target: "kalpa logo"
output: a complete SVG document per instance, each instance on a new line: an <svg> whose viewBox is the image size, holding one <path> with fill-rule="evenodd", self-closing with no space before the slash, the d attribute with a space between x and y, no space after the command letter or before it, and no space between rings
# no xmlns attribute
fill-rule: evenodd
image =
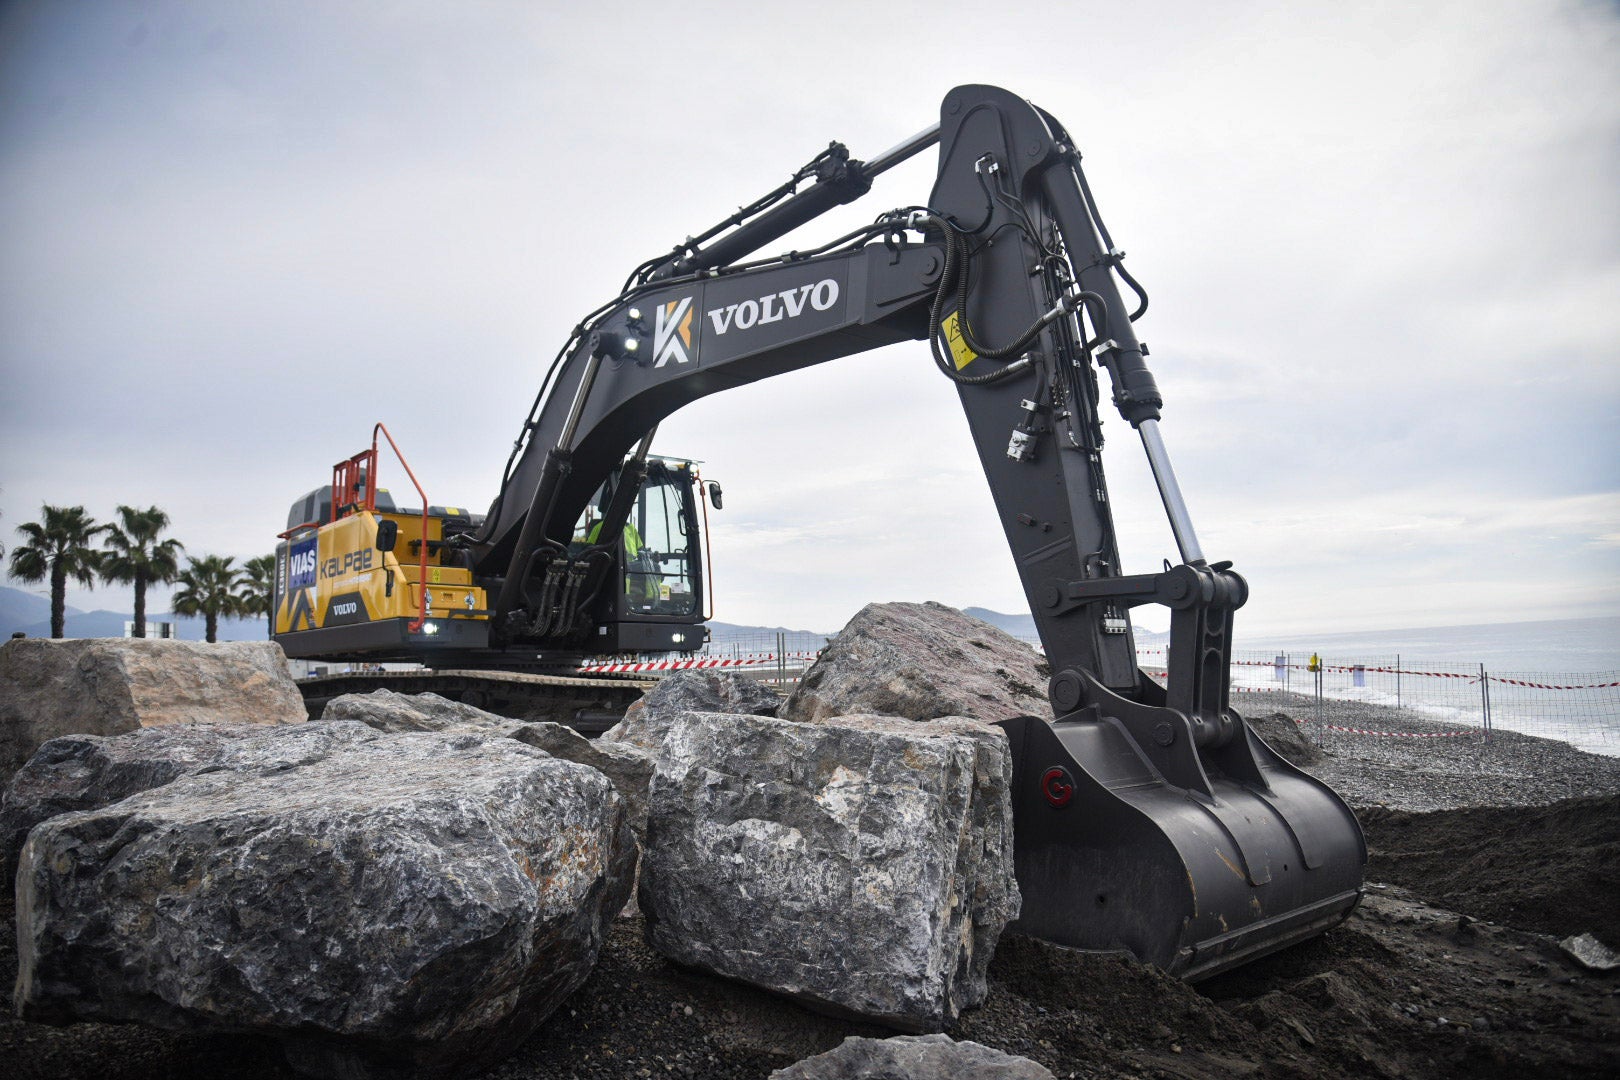
<svg viewBox="0 0 1620 1080"><path fill-rule="evenodd" d="M694 313L692 309L692 296L658 306L655 313L654 352L656 359L654 367L662 368L671 358L682 365L689 361L692 344L692 325Z"/></svg>
<svg viewBox="0 0 1620 1080"><path fill-rule="evenodd" d="M838 282L830 277L813 284L809 284L707 311L717 335L724 335L733 325L740 330L794 318L803 314L807 305L817 311L826 311L835 304L839 296Z"/></svg>

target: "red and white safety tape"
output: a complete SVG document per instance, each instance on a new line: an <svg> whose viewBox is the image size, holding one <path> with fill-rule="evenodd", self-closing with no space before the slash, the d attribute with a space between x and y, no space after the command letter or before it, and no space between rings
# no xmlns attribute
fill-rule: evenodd
<svg viewBox="0 0 1620 1080"><path fill-rule="evenodd" d="M639 673L718 668L758 666L777 663L779 659L776 654L753 654L745 657L711 657L674 661L624 662L583 665L577 670L588 673ZM782 655L782 661L814 660L816 653L791 653Z"/></svg>
<svg viewBox="0 0 1620 1080"><path fill-rule="evenodd" d="M1602 689L1620 687L1620 681L1590 684L1564 685L1546 684L1497 676L1488 676L1493 682L1539 689L1567 691L1572 690Z"/></svg>
<svg viewBox="0 0 1620 1080"><path fill-rule="evenodd" d="M1339 674L1364 672L1433 678L1459 679L1477 683L1480 678L1479 672L1442 672L1400 667L1361 665L1323 664L1319 670ZM1620 680L1604 682L1576 684L1550 684L1486 673L1486 677L1492 682L1536 689L1567 691L1620 688ZM1278 664L1272 661L1256 660L1231 660L1232 666L1238 666L1310 671L1309 665L1296 663ZM1141 649L1138 656L1162 656L1167 653L1165 649Z"/></svg>
<svg viewBox="0 0 1620 1080"><path fill-rule="evenodd" d="M1325 726L1330 730L1361 735L1408 738L1439 738L1463 736L1477 734L1477 732L1466 730L1435 732L1394 732L1359 729L1329 724Z"/></svg>
<svg viewBox="0 0 1620 1080"><path fill-rule="evenodd" d="M1329 724L1324 724L1326 729L1347 733L1375 736L1410 738L1430 738L1453 737L1475 734L1476 732L1467 730L1436 732L1393 732L1362 729ZM1283 688L1254 688L1234 686L1230 688L1232 692L1248 692L1261 693L1280 692ZM1296 724L1303 727L1308 725L1311 721L1293 718ZM1153 673L1152 677L1162 682L1165 676L1159 673Z"/></svg>

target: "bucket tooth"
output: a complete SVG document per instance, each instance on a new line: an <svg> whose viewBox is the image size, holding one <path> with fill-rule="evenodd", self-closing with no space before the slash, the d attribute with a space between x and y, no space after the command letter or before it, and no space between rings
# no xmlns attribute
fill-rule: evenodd
<svg viewBox="0 0 1620 1080"><path fill-rule="evenodd" d="M1320 933L1345 919L1360 900L1367 849L1352 811L1330 788L1287 763L1241 723L1238 744L1199 753L1207 791L1176 785L1167 779L1126 726L1093 706L1052 724L1030 716L1003 721L1014 757L1015 864L1024 907L1013 929L1072 948L1127 953L1180 977L1199 980ZM1237 755L1252 766L1223 770L1214 763Z"/></svg>

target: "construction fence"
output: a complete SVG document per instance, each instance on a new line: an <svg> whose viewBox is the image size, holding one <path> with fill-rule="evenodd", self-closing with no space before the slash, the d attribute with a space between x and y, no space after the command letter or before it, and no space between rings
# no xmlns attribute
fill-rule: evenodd
<svg viewBox="0 0 1620 1080"><path fill-rule="evenodd" d="M1494 732L1504 730L1560 739L1595 752L1620 755L1620 671L1557 673L1489 670L1481 663L1404 660L1401 656L1351 657L1248 651L1234 652L1231 671L1234 705L1241 711L1263 708L1263 694L1296 693L1310 698L1359 701L1396 710L1396 714L1376 710L1383 719L1363 727L1328 724L1322 726L1353 736L1434 740L1469 738L1488 741ZM829 639L804 633L778 632L717 643L690 657L675 660L650 656L639 660L591 665L590 670L662 675L680 670L723 669L788 689L813 663ZM1138 648L1138 665L1162 682L1168 659L1166 648Z"/></svg>
<svg viewBox="0 0 1620 1080"><path fill-rule="evenodd" d="M1237 651L1233 655L1231 687L1238 709L1244 696L1288 691L1314 698L1359 701L1391 708L1419 723L1355 727L1327 724L1327 728L1356 736L1406 738L1475 738L1488 741L1494 732L1505 730L1564 740L1581 748L1609 754L1620 753L1620 671L1542 672L1491 670L1485 664L1448 661L1406 660L1398 655L1382 657L1345 657L1308 654ZM1167 658L1165 649L1138 649L1139 664L1149 671L1163 672Z"/></svg>

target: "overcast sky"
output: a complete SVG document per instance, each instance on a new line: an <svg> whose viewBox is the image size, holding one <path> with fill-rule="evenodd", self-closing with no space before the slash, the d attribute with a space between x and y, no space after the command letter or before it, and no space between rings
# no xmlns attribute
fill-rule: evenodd
<svg viewBox="0 0 1620 1080"><path fill-rule="evenodd" d="M933 122L951 85L988 81L1027 97L1060 118L1080 145L1101 210L1153 303L1139 327L1167 400L1163 430L1208 557L1233 560L1254 589L1239 636L1615 614L1620 589L1620 6L1600 2L1334 3L596 3L586 15L549 3L6 3L0 18L0 543L49 501L110 518L117 503L163 506L189 551L246 557L269 551L291 504L387 422L435 502L487 505L544 367L581 315L613 295L629 268L765 192L834 137L869 157ZM953 390L918 343L855 357L701 401L664 423L655 450L700 459L728 496L713 524L718 619L831 631L868 600L926 600L1020 611L1025 603ZM1128 572L1150 571L1174 551L1134 436L1117 417L1108 423L1110 477ZM932 152L882 177L871 196L805 231L826 238L889 207L925 201L935 164ZM69 603L129 610L128 590L101 588Z"/></svg>

